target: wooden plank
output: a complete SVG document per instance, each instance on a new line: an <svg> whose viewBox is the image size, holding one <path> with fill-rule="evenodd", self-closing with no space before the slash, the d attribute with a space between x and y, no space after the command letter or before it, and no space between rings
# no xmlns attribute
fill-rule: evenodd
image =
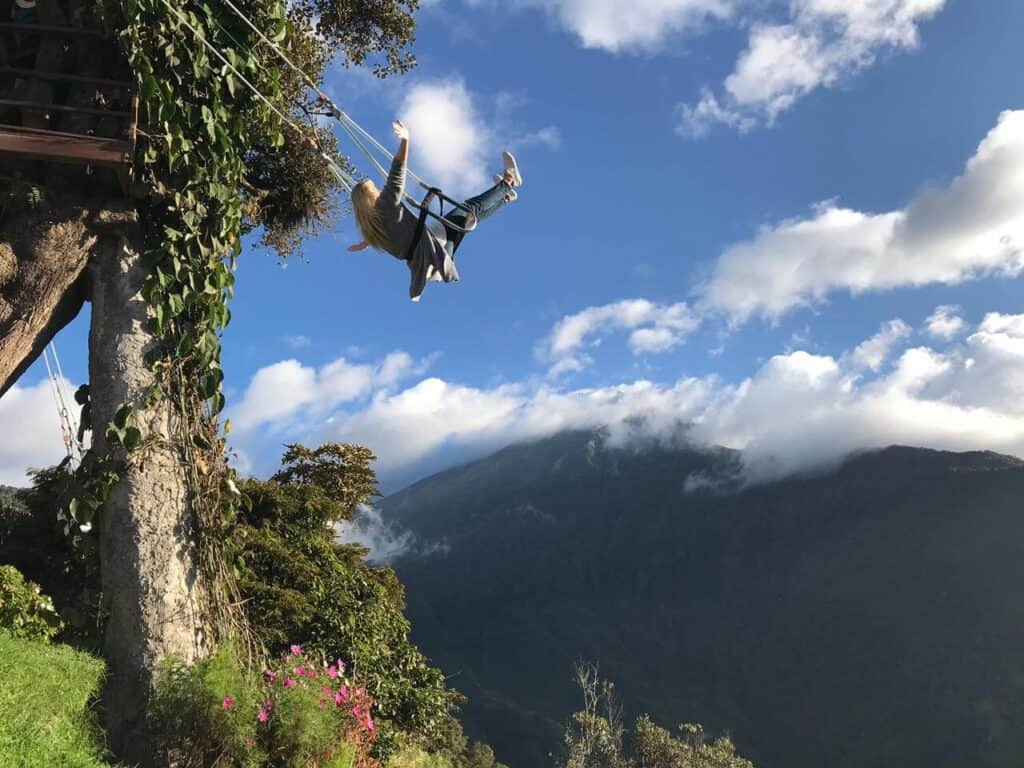
<svg viewBox="0 0 1024 768"><path fill-rule="evenodd" d="M115 137L96 136L92 134L85 134L69 132L64 132L0 122L0 130L4 130L21 133L31 133L40 134L48 136L58 136L77 139L78 138L117 138Z"/></svg>
<svg viewBox="0 0 1024 768"><path fill-rule="evenodd" d="M43 159L71 162L82 162L100 165L113 165L118 166L131 163L131 143L122 140L91 137L78 137L40 132L22 132L17 127L0 126L0 152Z"/></svg>
<svg viewBox="0 0 1024 768"><path fill-rule="evenodd" d="M0 74L9 74L30 79L40 79L53 81L94 84L115 88L130 89L135 85L130 82L58 73L44 72L38 70L8 66L0 66Z"/></svg>
<svg viewBox="0 0 1024 768"><path fill-rule="evenodd" d="M76 107L40 102L0 99L0 106L15 107L36 111L47 112L55 111L82 114L89 114L108 117L116 117L127 118L131 116L130 112L94 108Z"/></svg>
<svg viewBox="0 0 1024 768"><path fill-rule="evenodd" d="M105 39L112 39L101 30L88 28L39 24L20 22L0 22L0 30L4 29L33 31L57 36L62 35L74 36L76 35L98 37Z"/></svg>

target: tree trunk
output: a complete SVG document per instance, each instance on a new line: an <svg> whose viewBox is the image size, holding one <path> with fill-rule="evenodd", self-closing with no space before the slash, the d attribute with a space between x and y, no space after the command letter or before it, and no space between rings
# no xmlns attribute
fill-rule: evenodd
<svg viewBox="0 0 1024 768"><path fill-rule="evenodd" d="M110 449L101 426L110 422L121 404L132 404L143 439L142 446L127 459L127 466L99 518L101 576L106 624L105 649L109 672L105 701L108 740L116 756L128 764L153 765L156 754L144 720L154 672L162 659L171 654L190 662L199 656L205 643L200 613L200 587L194 552L193 523L183 462L172 431L173 413L166 400L147 409L143 400L154 379L145 361L155 342L147 327L147 306L139 293L146 273L137 250L127 238L97 251L92 266L92 324L90 338L90 385L95 448L102 453Z"/></svg>
<svg viewBox="0 0 1024 768"><path fill-rule="evenodd" d="M34 216L18 217L17 226L11 225L8 232L0 234L0 397L4 394L40 354L55 334L78 314L86 297L82 279L91 250L96 246L98 236L88 228L86 215L80 207L56 211L47 209Z"/></svg>

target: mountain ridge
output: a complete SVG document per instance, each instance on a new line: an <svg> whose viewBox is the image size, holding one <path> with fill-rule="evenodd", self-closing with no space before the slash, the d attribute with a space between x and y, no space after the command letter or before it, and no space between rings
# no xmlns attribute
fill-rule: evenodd
<svg viewBox="0 0 1024 768"><path fill-rule="evenodd" d="M383 517L427 540L445 540L447 554L403 559L394 564L407 588L416 641L466 688L468 726L473 735L486 736L511 768L544 765L575 702L568 677L577 656L599 660L634 711L646 710L667 724L693 720L733 733L742 751L767 768L976 765L1007 766L1024 763L1024 737L1011 736L1007 723L1024 714L1024 630L1024 610L1013 605L1005 585L1024 578L1024 517L1018 512L1024 491L1024 461L990 451L959 453L899 446L859 453L831 469L724 493L685 490L686 479L697 473L728 477L739 467L737 452L598 446L593 432L575 432L516 446L424 480L381 501ZM893 721L902 724L899 733L880 736ZM914 706L946 714L925 717ZM936 730L944 736L927 741L922 735Z"/></svg>

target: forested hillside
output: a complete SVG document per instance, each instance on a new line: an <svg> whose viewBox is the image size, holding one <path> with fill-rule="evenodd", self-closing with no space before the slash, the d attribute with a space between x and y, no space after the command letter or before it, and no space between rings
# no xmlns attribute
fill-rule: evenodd
<svg viewBox="0 0 1024 768"><path fill-rule="evenodd" d="M571 433L502 451L487 459L435 476L383 501L384 517L411 529L430 556L409 556L395 565L407 588L415 639L470 697L466 712L469 732L492 742L500 758L516 766L542 765L557 746L562 724L575 703L571 674L575 659L592 659L617 686L631 714L650 712L660 723L701 722L712 731L729 731L743 754L767 768L1009 767L1024 764L1024 611L1014 586L1024 581L1024 462L991 453L948 453L899 447L855 457L833 472L727 493L738 457L726 451L608 449L593 433Z"/></svg>

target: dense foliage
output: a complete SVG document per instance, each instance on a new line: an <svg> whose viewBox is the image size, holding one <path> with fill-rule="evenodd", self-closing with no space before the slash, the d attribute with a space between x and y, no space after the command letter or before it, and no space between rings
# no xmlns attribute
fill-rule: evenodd
<svg viewBox="0 0 1024 768"><path fill-rule="evenodd" d="M295 642L310 652L345 660L373 698L378 724L373 752L382 758L394 752L400 744L428 746L447 768L502 768L486 745L469 743L453 713L460 696L446 687L444 677L409 640L410 625L404 614L404 591L393 570L367 565L362 547L336 543L334 524L351 518L358 506L373 499L377 491L371 452L355 445L326 445L314 450L298 446L288 446L280 471L269 481L249 480L239 484L243 499L237 520L221 534L228 566L236 573L247 613L260 643L273 655L287 653ZM59 467L35 473L33 489L11 492L0 506L0 560L15 563L53 595L65 625L61 638L93 649L99 645L97 609L99 590L95 558L96 536L57 518L70 487L67 469ZM162 718L174 722L165 698Z"/></svg>
<svg viewBox="0 0 1024 768"><path fill-rule="evenodd" d="M633 743L636 754L635 761L638 768L754 768L751 762L737 755L731 740L723 736L712 738L707 736L700 725L684 724L678 727L679 736L675 736L665 729L657 725L646 715L636 722L633 733Z"/></svg>
<svg viewBox="0 0 1024 768"><path fill-rule="evenodd" d="M375 476L370 465L374 455L359 446L328 444L314 450L289 445L280 470L268 481L248 480L241 487L245 501L231 536L229 560L234 568L251 626L273 654L284 652L295 642L308 650L347 661L373 698L381 721L378 754L387 754L397 746L400 730L428 745L438 743L457 696L446 688L444 677L408 639L409 624L404 615L404 591L392 569L373 567L364 562L365 549L335 542L335 524L351 519L358 505L369 502L376 495Z"/></svg>
<svg viewBox="0 0 1024 768"><path fill-rule="evenodd" d="M574 714L565 731L565 757L562 768L755 768L751 762L736 755L734 746L727 737L708 738L700 725L685 724L678 727L678 737L657 725L646 714L637 720L632 733L632 752L631 756L624 738L628 733L622 722L622 711L611 683L600 678L596 667L580 663L576 670L576 681L583 696L583 708Z"/></svg>
<svg viewBox="0 0 1024 768"><path fill-rule="evenodd" d="M5 632L16 638L30 640L50 640L61 630L61 623L51 598L43 593L38 584L26 580L16 568L8 565L0 565L0 631Z"/></svg>
<svg viewBox="0 0 1024 768"><path fill-rule="evenodd" d="M39 584L44 592L52 597L62 623L62 629L57 639L92 651L99 650L99 612L100 592L95 531L84 532L61 515L76 487L72 473L64 465L34 472L32 488L15 490L4 499L0 499L0 561L18 568L26 577Z"/></svg>
<svg viewBox="0 0 1024 768"><path fill-rule="evenodd" d="M373 701L340 661L325 662L297 646L261 674L248 672L226 645L215 655L190 666L168 659L158 677L151 718L162 743L162 752L167 764L183 768L205 768L212 765L230 768L381 768L369 752L376 735Z"/></svg>

